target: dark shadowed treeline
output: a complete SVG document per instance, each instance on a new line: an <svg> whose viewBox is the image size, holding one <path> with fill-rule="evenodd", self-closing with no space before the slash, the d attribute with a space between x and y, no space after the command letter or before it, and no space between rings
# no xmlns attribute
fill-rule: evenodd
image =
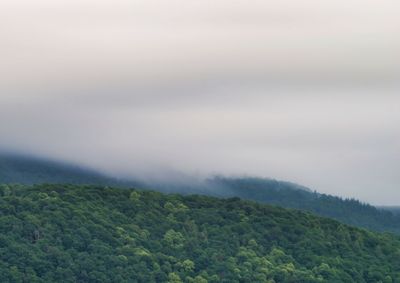
<svg viewBox="0 0 400 283"><path fill-rule="evenodd" d="M0 156L0 183L14 183L30 185L34 184L49 183L81 184L106 185L124 187L133 185L136 183L119 180L102 174L90 169L69 164L41 158L14 154L6 154L2 153Z"/></svg>
<svg viewBox="0 0 400 283"><path fill-rule="evenodd" d="M384 211L389 211L394 214L396 215L400 215L400 206L378 206L377 208Z"/></svg>

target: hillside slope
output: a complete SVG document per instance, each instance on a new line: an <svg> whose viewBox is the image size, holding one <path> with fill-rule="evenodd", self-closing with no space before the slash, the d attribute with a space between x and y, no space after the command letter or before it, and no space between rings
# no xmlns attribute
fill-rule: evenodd
<svg viewBox="0 0 400 283"><path fill-rule="evenodd" d="M307 188L294 183L270 179L251 177L229 177L217 176L209 179L202 183L195 183L179 184L170 183L152 184L142 185L142 187L152 188L164 192L175 192L183 194L188 194L195 193L219 197L239 197L243 199L290 208L304 210L318 215L335 219L346 224L381 232L389 232L400 234L400 215L393 210L378 208L354 199L343 199L339 197L314 192Z"/></svg>
<svg viewBox="0 0 400 283"><path fill-rule="evenodd" d="M9 154L0 154L0 183L8 183L29 184L27 185L46 183L57 183L80 184L110 185L123 186L128 182L121 181L111 177L106 176L93 170L47 159L21 155Z"/></svg>
<svg viewBox="0 0 400 283"><path fill-rule="evenodd" d="M361 203L356 200L345 200L338 197L316 193L302 186L288 182L279 181L271 179L253 178L248 177L238 178L215 177L205 181L201 181L189 178L185 179L181 182L154 182L123 180L112 178L91 170L58 162L24 156L0 154L0 183L38 184L45 183L80 184L88 184L105 186L130 187L137 187L169 193L192 194L198 194L222 197L238 197L263 203L278 205L284 207L305 210L323 216L333 218L347 224L378 231L386 231L400 234L400 216L394 212L376 208L370 205Z"/></svg>
<svg viewBox="0 0 400 283"><path fill-rule="evenodd" d="M220 195L226 197L237 196L244 199L281 206L283 207L299 209L311 212L321 216L333 218L347 224L382 232L390 232L400 234L400 215L388 210L377 208L354 199L343 199L339 197L318 193L297 185L291 183L259 178L230 178L218 177L209 180L210 185L218 187L221 194L217 193L214 195Z"/></svg>
<svg viewBox="0 0 400 283"><path fill-rule="evenodd" d="M318 217L299 211L280 208L232 198L222 199L200 196L165 195L161 193L89 186L56 185L24 186L11 186L1 185L0 190L0 282L202 282L400 282L400 241L398 237L374 233L344 225L332 220Z"/></svg>

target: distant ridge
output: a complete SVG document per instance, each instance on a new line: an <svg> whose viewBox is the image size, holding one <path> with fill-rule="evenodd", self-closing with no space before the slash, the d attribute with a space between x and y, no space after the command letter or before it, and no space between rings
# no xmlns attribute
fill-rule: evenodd
<svg viewBox="0 0 400 283"><path fill-rule="evenodd" d="M248 200L311 212L318 215L335 219L347 224L381 232L389 232L400 234L400 217L395 210L381 209L354 199L344 199L339 197L319 193L308 188L294 183L265 178L249 177L232 177L216 176L207 180L202 184L196 184L193 186L178 184L153 184L147 186L163 192L176 192L184 194L195 193L221 197L237 197Z"/></svg>
<svg viewBox="0 0 400 283"><path fill-rule="evenodd" d="M377 208L383 211L389 211L394 214L396 215L400 215L400 206L377 206Z"/></svg>
<svg viewBox="0 0 400 283"><path fill-rule="evenodd" d="M16 183L30 185L34 184L49 183L78 184L126 186L127 182L121 181L115 178L109 177L94 170L66 163L43 158L14 154L8 154L4 153L0 155L0 183Z"/></svg>
<svg viewBox="0 0 400 283"><path fill-rule="evenodd" d="M122 180L105 175L90 169L42 158L11 154L0 154L0 184L9 184L16 183L29 185L46 183L99 185L126 188L131 187L158 191L166 193L177 193L185 195L194 194L206 195L224 198L236 197L248 200L311 212L318 215L335 219L347 224L382 232L390 232L400 234L400 216L395 209L378 208L354 199L347 199L318 193L298 184L270 179L251 177L229 177L217 176L204 180L187 178L176 182Z"/></svg>

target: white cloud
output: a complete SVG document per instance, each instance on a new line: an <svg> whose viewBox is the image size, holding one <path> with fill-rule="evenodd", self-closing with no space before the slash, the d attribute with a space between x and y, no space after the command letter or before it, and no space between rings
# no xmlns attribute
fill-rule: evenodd
<svg viewBox="0 0 400 283"><path fill-rule="evenodd" d="M0 8L0 145L72 160L122 174L165 166L184 171L208 173L212 172L256 174L301 182L321 191L355 197L374 202L389 203L398 194L395 190L400 181L394 171L400 164L398 157L400 133L397 126L400 121L398 80L400 73L399 2L390 0L288 1L177 0L169 1L143 0L132 1L118 0L90 0L50 1L4 0ZM374 195L378 185L381 195Z"/></svg>

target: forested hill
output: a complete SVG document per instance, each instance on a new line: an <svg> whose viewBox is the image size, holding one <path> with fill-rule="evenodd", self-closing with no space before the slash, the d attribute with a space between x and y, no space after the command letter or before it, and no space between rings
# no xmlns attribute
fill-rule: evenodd
<svg viewBox="0 0 400 283"><path fill-rule="evenodd" d="M385 231L400 234L400 214L396 213L387 209L378 209L372 205L366 204L354 199L345 199L329 195L314 192L307 188L290 182L279 181L272 179L249 177L242 177L238 178L218 176L207 180L203 183L185 184L172 184L168 183L160 184L148 184L147 187L156 189L165 192L176 192L185 194L196 193L220 197L238 197L263 203L272 204L288 208L293 208L308 211L318 215L335 219L347 224L382 232Z"/></svg>
<svg viewBox="0 0 400 283"><path fill-rule="evenodd" d="M125 186L128 182L119 180L104 175L93 170L69 164L46 159L22 155L0 153L0 183L36 184L45 183L58 183L81 184L111 185L120 186ZM132 185L131 181L128 185Z"/></svg>
<svg viewBox="0 0 400 283"><path fill-rule="evenodd" d="M400 282L400 241L398 237L388 234L379 234L348 226L335 221L296 210L292 210L241 200L237 198L223 199L201 196L167 195L150 191L141 191L103 187L63 185L12 186L2 185L0 189L0 282L171 282L194 282L198 283L215 282L294 282Z"/></svg>
<svg viewBox="0 0 400 283"><path fill-rule="evenodd" d="M396 215L400 215L400 206L378 206L377 208L384 211L389 211Z"/></svg>
<svg viewBox="0 0 400 283"><path fill-rule="evenodd" d="M344 223L377 231L386 231L400 234L400 215L384 209L379 209L371 205L363 203L354 199L343 199L339 197L318 193L297 185L290 183L258 178L230 178L219 177L209 180L209 183L219 188L219 192L223 192L223 196L238 196L244 199L252 200L260 202L309 211L319 215L336 219Z"/></svg>
<svg viewBox="0 0 400 283"><path fill-rule="evenodd" d="M355 200L345 200L337 197L316 193L302 186L288 182L278 181L272 179L252 178L247 177L237 178L216 177L205 181L200 181L188 178L178 182L144 182L128 180L121 180L106 176L91 170L58 162L24 156L0 154L0 183L38 184L43 183L84 184L92 184L104 186L131 187L138 187L170 193L193 194L199 194L223 197L235 197L292 208L305 210L319 215L333 218L345 223L378 231L388 231L400 234L400 215L365 204Z"/></svg>

